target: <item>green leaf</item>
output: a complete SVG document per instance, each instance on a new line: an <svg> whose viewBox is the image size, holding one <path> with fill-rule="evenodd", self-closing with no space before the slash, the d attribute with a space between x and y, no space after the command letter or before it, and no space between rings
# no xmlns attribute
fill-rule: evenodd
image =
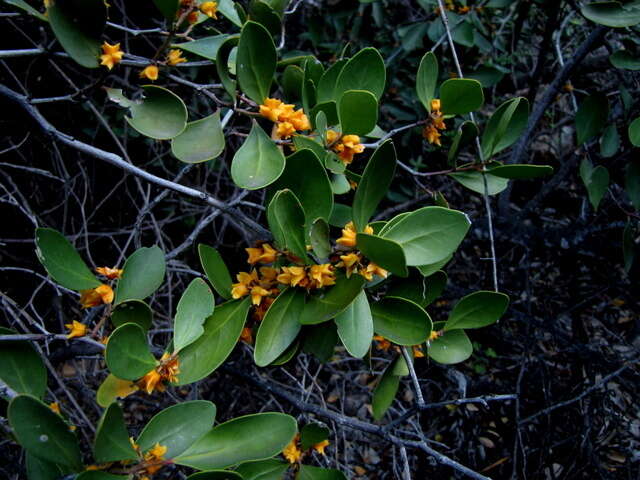
<svg viewBox="0 0 640 480"><path fill-rule="evenodd" d="M261 105L268 96L272 81L276 70L277 54L271 34L260 24L249 20L243 26L238 47L236 64L238 81L241 89L252 100Z"/></svg>
<svg viewBox="0 0 640 480"><path fill-rule="evenodd" d="M421 59L418 70L416 80L416 91L419 99L427 111L431 112L431 100L434 99L436 86L439 72L437 59L433 52L427 52Z"/></svg>
<svg viewBox="0 0 640 480"><path fill-rule="evenodd" d="M229 36L230 35L225 34L216 35L205 37L192 41L170 45L174 48L178 48L215 62L216 61L218 52L220 47Z"/></svg>
<svg viewBox="0 0 640 480"><path fill-rule="evenodd" d="M314 254L320 259L327 259L331 252L330 233L330 229L328 224L323 218L319 218L312 223L310 231L310 241Z"/></svg>
<svg viewBox="0 0 640 480"><path fill-rule="evenodd" d="M280 248L288 250L299 258L303 263L307 261L305 234L305 213L294 193L290 190L280 190L273 197L268 206L267 213L269 228L273 235L276 243Z"/></svg>
<svg viewBox="0 0 640 480"><path fill-rule="evenodd" d="M138 325L129 323L117 328L111 335L108 342L105 353L105 360L110 371L117 377L124 380L136 380L142 377L156 366L156 360L150 351L145 333Z"/></svg>
<svg viewBox="0 0 640 480"><path fill-rule="evenodd" d="M336 101L341 97L343 93L349 90L365 90L374 94L378 100L380 99L384 91L386 80L386 71L383 58L375 48L369 47L361 50L345 64L337 78L334 94L334 98Z"/></svg>
<svg viewBox="0 0 640 480"><path fill-rule="evenodd" d="M416 267L421 274L425 277L428 277L434 274L447 264L451 259L453 255L452 254L439 261L434 263L417 266Z"/></svg>
<svg viewBox="0 0 640 480"><path fill-rule="evenodd" d="M75 435L61 416L55 413L46 405L34 397L27 395L18 395L10 402L7 413L8 419L18 443L29 453L43 460L78 470L82 467L81 455L77 439Z"/></svg>
<svg viewBox="0 0 640 480"><path fill-rule="evenodd" d="M224 261L218 251L214 248L204 244L199 244L198 249L200 261L204 272L218 294L227 300L231 299L232 280L228 269Z"/></svg>
<svg viewBox="0 0 640 480"><path fill-rule="evenodd" d="M320 362L325 363L329 361L335 352L335 348L338 342L338 336L336 326L331 323L307 326L304 331L304 337L303 352L314 355Z"/></svg>
<svg viewBox="0 0 640 480"><path fill-rule="evenodd" d="M346 59L340 59L328 68L319 79L317 89L317 103L322 103L332 101L337 98L335 91L338 78L342 70L349 60Z"/></svg>
<svg viewBox="0 0 640 480"><path fill-rule="evenodd" d="M600 153L602 157L607 158L613 157L617 153L619 149L620 143L620 136L617 129L615 125L609 125L605 128L600 140Z"/></svg>
<svg viewBox="0 0 640 480"><path fill-rule="evenodd" d="M373 317L375 332L396 344L410 346L419 344L423 342L428 338L432 328L432 322L427 312L414 302L401 298L388 296L370 306Z"/></svg>
<svg viewBox="0 0 640 480"><path fill-rule="evenodd" d="M455 78L446 80L440 87L440 96L442 112L445 114L464 114L478 110L484 105L484 96L481 84L476 80Z"/></svg>
<svg viewBox="0 0 640 480"><path fill-rule="evenodd" d="M268 3L260 0L252 0L249 4L249 18L265 27L272 35L278 35L281 31L281 21L280 17Z"/></svg>
<svg viewBox="0 0 640 480"><path fill-rule="evenodd" d="M630 142L636 147L640 147L640 117L635 118L630 124L628 128L628 134Z"/></svg>
<svg viewBox="0 0 640 480"><path fill-rule="evenodd" d="M509 179L527 179L538 178L553 174L553 169L551 166L543 165L515 164L510 164L508 165L503 165L492 168L488 171L489 175L497 176L497 177Z"/></svg>
<svg viewBox="0 0 640 480"><path fill-rule="evenodd" d="M587 191L590 202L595 210L597 210L600 202L606 193L609 185L609 174L607 169L601 165L594 168L586 157L581 163L580 168L580 175L587 189Z"/></svg>
<svg viewBox="0 0 640 480"><path fill-rule="evenodd" d="M374 333L373 320L369 303L365 292L362 289L350 305L341 313L335 317L335 322L337 326L337 332L343 344L351 356L358 358L362 358L369 350Z"/></svg>
<svg viewBox="0 0 640 480"><path fill-rule="evenodd" d="M332 319L344 311L358 295L361 291L365 281L363 277L359 275L353 275L349 278L341 276L337 276L335 285L324 290L319 294L308 297L304 309L300 318L300 322L304 325L323 323Z"/></svg>
<svg viewBox="0 0 640 480"><path fill-rule="evenodd" d="M617 68L630 70L635 71L640 70L640 59L636 57L629 52L625 50L619 50L610 55L609 60L613 66Z"/></svg>
<svg viewBox="0 0 640 480"><path fill-rule="evenodd" d="M402 357L398 357L393 363L391 363L383 373L373 393L372 404L372 411L373 417L377 422L382 418L393 402L397 393L401 376L396 374L398 364L403 362L406 369L406 362Z"/></svg>
<svg viewBox="0 0 640 480"><path fill-rule="evenodd" d="M125 117L128 123L136 130L142 134L154 139L165 140L174 138L181 134L187 126L187 110L185 104L177 95L162 87L151 85L143 86L145 94L144 99L139 101L131 101L122 96L122 90L106 88L107 94L111 100L129 109L130 116Z"/></svg>
<svg viewBox="0 0 640 480"><path fill-rule="evenodd" d="M318 112L318 110L313 108L317 102L316 93L316 89L313 80L303 77L302 92L302 100L303 110L306 112L310 112L310 121L313 123ZM329 116L330 112L327 110L325 115Z"/></svg>
<svg viewBox="0 0 640 480"><path fill-rule="evenodd" d="M338 470L334 469L330 469L312 466L310 465L301 465L297 480L347 480L347 477L343 473Z"/></svg>
<svg viewBox="0 0 640 480"><path fill-rule="evenodd" d="M285 157L281 151L258 124L254 121L249 135L243 144L237 151L233 158L231 166L231 175L235 184L242 188L253 190L259 189L269 185L278 179L285 167Z"/></svg>
<svg viewBox="0 0 640 480"><path fill-rule="evenodd" d="M102 0L56 0L47 10L47 17L55 36L69 56L80 65L87 68L98 68L101 42L100 40L107 18L106 6Z"/></svg>
<svg viewBox="0 0 640 480"><path fill-rule="evenodd" d="M212 402L203 400L194 400L180 403L167 408L158 413L149 421L140 434L136 442L139 446L141 452L145 452L152 448L157 443L167 447L167 451L164 457L168 459L172 459L182 454L204 435L212 429L216 415L216 407Z"/></svg>
<svg viewBox="0 0 640 480"><path fill-rule="evenodd" d="M236 47L240 37L236 35L235 36L231 36L225 40L219 48L216 57L215 65L218 76L226 91L232 99L235 99L236 87L236 81L230 76L229 62L230 54ZM225 1L231 3L231 0L227 0ZM224 4L224 1L219 4Z"/></svg>
<svg viewBox="0 0 640 480"><path fill-rule="evenodd" d="M296 101L300 99L302 94L302 85L304 74L303 70L298 65L288 65L285 69L282 76L282 85L284 97L292 101Z"/></svg>
<svg viewBox="0 0 640 480"><path fill-rule="evenodd" d="M365 135L375 128L378 117L378 103L376 98L373 93L363 90L348 90L342 94L339 100L338 107L338 114L341 127L343 134Z"/></svg>
<svg viewBox="0 0 640 480"><path fill-rule="evenodd" d="M316 423L310 423L301 428L300 437L301 448L303 451L311 448L315 445L329 439L330 430L326 426Z"/></svg>
<svg viewBox="0 0 640 480"><path fill-rule="evenodd" d="M482 172L475 170L468 170L470 171L465 171L448 174L448 176L452 178L467 188L477 193L484 194L485 190L485 185ZM487 191L488 195L494 195L499 193L506 189L509 183L509 180L490 175L486 175Z"/></svg>
<svg viewBox="0 0 640 480"><path fill-rule="evenodd" d="M589 140L601 132L607 123L609 107L606 95L602 94L595 94L589 96L581 103L575 116L576 126L577 142L578 146Z"/></svg>
<svg viewBox="0 0 640 480"><path fill-rule="evenodd" d="M210 471L198 472L188 476L186 480L242 480L245 478L243 476L236 472L225 470L212 470Z"/></svg>
<svg viewBox="0 0 640 480"><path fill-rule="evenodd" d="M217 112L209 116L193 122L188 123L185 130L171 141L171 148L173 156L186 163L199 163L213 159L217 157L223 152L225 145L225 140L220 120L220 109Z"/></svg>
<svg viewBox="0 0 640 480"><path fill-rule="evenodd" d="M180 373L178 377L178 385L185 385L199 380L207 376L222 364L232 351L239 338L247 316L248 311L251 305L250 298L248 297L240 301L230 301L216 306L214 313L204 322L204 333L199 339L181 351L179 356L180 366Z"/></svg>
<svg viewBox="0 0 640 480"><path fill-rule="evenodd" d="M448 153L448 160L451 165L455 165L455 161L459 153L460 149L468 145L472 144L473 140L478 136L478 128L476 124L470 121L465 121L458 127L451 146Z"/></svg>
<svg viewBox="0 0 640 480"><path fill-rule="evenodd" d="M229 421L217 426L207 433L179 457L175 458L175 463L199 469L207 469L224 468L239 463L250 461L267 459L276 455L290 442L296 433L297 428L295 419L288 415L270 412L244 416Z"/></svg>
<svg viewBox="0 0 640 480"><path fill-rule="evenodd" d="M47 373L43 362L36 350L28 341L4 341L0 350L0 378L6 385L19 394L29 394L40 399L44 396L47 386ZM12 335L18 333L7 328L0 327L0 335Z"/></svg>
<svg viewBox="0 0 640 480"><path fill-rule="evenodd" d="M165 17L171 23L176 20L176 16L180 2L179 0L152 0L158 9Z"/></svg>
<svg viewBox="0 0 640 480"><path fill-rule="evenodd" d="M284 473L289 469L289 464L279 460L271 459L262 461L243 463L235 471L242 476L244 480L282 480Z"/></svg>
<svg viewBox="0 0 640 480"><path fill-rule="evenodd" d="M472 345L464 330L455 330L445 331L443 335L430 342L427 353L430 358L441 364L454 364L462 362L468 359L474 351Z"/></svg>
<svg viewBox="0 0 640 480"><path fill-rule="evenodd" d="M43 21L48 22L47 16L43 14L34 8L25 1L23 0L4 0L5 3L14 6Z"/></svg>
<svg viewBox="0 0 640 480"><path fill-rule="evenodd" d="M218 11L225 17L238 27L242 27L243 23L238 14L235 7L235 2L232 0L219 0L218 3Z"/></svg>
<svg viewBox="0 0 640 480"><path fill-rule="evenodd" d="M299 201L304 211L305 217L305 223L309 228L313 221L319 218L329 220L333 206L333 195L330 182L327 173L318 156L310 148L303 148L286 158L285 168L278 180L271 186L271 191L289 189Z"/></svg>
<svg viewBox="0 0 640 480"><path fill-rule="evenodd" d="M363 231L369 220L375 211L379 203L386 195L394 175L396 164L396 154L394 146L391 140L387 140L378 147L367 164L355 194L353 204L353 218L357 231Z"/></svg>
<svg viewBox="0 0 640 480"><path fill-rule="evenodd" d="M596 23L616 28L630 27L640 23L640 10L636 9L625 9L625 7L620 1L604 1L602 2L593 2L586 5L582 6L581 11L586 18Z"/></svg>
<svg viewBox="0 0 640 480"><path fill-rule="evenodd" d="M529 105L527 99L522 97L516 97L501 104L491 116L487 124L483 133L481 142L483 154L486 160L515 143L527 126L529 111Z"/></svg>
<svg viewBox="0 0 640 480"><path fill-rule="evenodd" d="M121 407L116 403L111 403L102 416L97 426L93 451L96 463L105 463L126 460L134 460L138 458L136 452L133 448L129 440L129 434L126 427Z"/></svg>
<svg viewBox="0 0 640 480"><path fill-rule="evenodd" d="M356 242L359 250L369 259L378 265L394 274L403 277L407 277L408 273L404 251L402 246L398 243L392 240L373 235L358 233L356 238Z"/></svg>
<svg viewBox="0 0 640 480"><path fill-rule="evenodd" d="M66 474L70 473L69 467L64 467L41 459L26 451L26 462L27 480L58 480Z"/></svg>
<svg viewBox="0 0 640 480"><path fill-rule="evenodd" d="M444 328L446 330L473 328L478 328L493 324L499 320L505 312L509 304L509 297L503 293L487 291L478 291L463 297L454 307L449 316Z"/></svg>
<svg viewBox="0 0 640 480"><path fill-rule="evenodd" d="M256 365L263 367L268 365L276 359L293 343L301 329L299 319L304 307L305 296L304 291L292 287L287 289L278 296L268 310L264 318L260 323L255 343L254 358Z"/></svg>
<svg viewBox="0 0 640 480"><path fill-rule="evenodd" d="M133 323L138 325L145 331L149 329L152 323L152 312L148 305L143 300L131 300L118 304L113 310L111 316L111 320L114 326L118 327L127 323Z"/></svg>
<svg viewBox="0 0 640 480"><path fill-rule="evenodd" d="M424 308L440 296L446 285L447 279L446 273L442 271L438 271L426 278L416 275L412 275L407 279L395 282L391 285L387 292L387 296L400 297L412 301Z"/></svg>
<svg viewBox="0 0 640 480"><path fill-rule="evenodd" d="M335 203L329 221L329 225L342 228L343 227L352 220L352 208L347 205Z"/></svg>
<svg viewBox="0 0 640 480"><path fill-rule="evenodd" d="M84 471L75 478L75 480L128 480L129 476L114 475L106 472L98 471Z"/></svg>
<svg viewBox="0 0 640 480"><path fill-rule="evenodd" d="M204 332L203 324L208 317L213 313L215 305L215 300L212 291L203 279L195 278L188 286L182 295L178 304L174 322L174 353L176 353L197 340Z"/></svg>
<svg viewBox="0 0 640 480"><path fill-rule="evenodd" d="M106 408L118 398L124 398L138 389L132 381L120 379L110 373L101 384L98 389L96 397L96 401L101 407Z"/></svg>
<svg viewBox="0 0 640 480"><path fill-rule="evenodd" d="M135 251L132 255L128 257L123 267L123 273L121 278L118 282L115 297L115 306L129 300L141 300L153 294L163 282L166 268L164 253L157 245L152 247L143 247Z"/></svg>
<svg viewBox="0 0 640 480"><path fill-rule="evenodd" d="M91 271L72 245L63 235L53 229L43 228L36 228L36 253L39 260L45 268L52 279L64 287L73 290L80 290L91 289L97 287L101 284Z"/></svg>
<svg viewBox="0 0 640 480"><path fill-rule="evenodd" d="M311 109L310 118L311 116L312 126L317 128L316 121L317 117L321 112L325 114L326 120L327 125L337 125L339 121L337 106L336 101L326 101L328 102L318 103Z"/></svg>
<svg viewBox="0 0 640 480"><path fill-rule="evenodd" d="M404 251L407 265L416 266L434 263L439 261L452 254L458 247L464 238L469 228L470 223L466 215L462 212L434 206L421 208L407 215L383 233L383 237L395 241L400 244Z"/></svg>

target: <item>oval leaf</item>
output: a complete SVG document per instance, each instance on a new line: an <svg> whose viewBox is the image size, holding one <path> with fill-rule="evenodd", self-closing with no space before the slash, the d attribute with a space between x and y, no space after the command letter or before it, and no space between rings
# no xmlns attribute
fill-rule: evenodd
<svg viewBox="0 0 640 480"><path fill-rule="evenodd" d="M423 342L428 338L432 328L432 322L427 312L414 302L401 298L388 296L371 305L371 311L373 316L375 332L380 335L396 344L410 346L419 344Z"/></svg>
<svg viewBox="0 0 640 480"><path fill-rule="evenodd" d="M163 282L166 268L164 253L157 245L152 247L143 247L135 251L132 255L128 257L123 267L123 273L121 278L118 282L115 298L115 306L129 300L142 300L154 293Z"/></svg>
<svg viewBox="0 0 640 480"><path fill-rule="evenodd" d="M164 140L176 137L184 131L187 125L187 110L183 101L175 94L164 88L151 85L144 86L145 96L142 102L132 102L129 107L131 117L124 117L132 127L142 134L154 139Z"/></svg>
<svg viewBox="0 0 640 480"><path fill-rule="evenodd" d="M435 95L435 90L438 78L438 63L435 54L432 52L427 52L421 59L416 78L416 91L419 99L427 111L431 112L431 101Z"/></svg>
<svg viewBox="0 0 640 480"><path fill-rule="evenodd" d="M94 458L97 463L104 463L125 460L134 460L138 458L136 452L133 448L129 440L129 434L126 428L121 407L116 403L112 403L104 412L97 426L94 447Z"/></svg>
<svg viewBox="0 0 640 480"><path fill-rule="evenodd" d="M601 132L607 124L609 107L606 95L602 94L595 94L589 96L583 100L579 107L575 117L576 124L577 144L581 145Z"/></svg>
<svg viewBox="0 0 640 480"><path fill-rule="evenodd" d="M478 291L464 297L455 305L443 329L447 330L473 328L483 327L494 323L499 320L506 310L509 303L509 297L503 293L487 291Z"/></svg>
<svg viewBox="0 0 640 480"><path fill-rule="evenodd" d="M176 314L174 321L174 352L178 352L188 345L197 340L204 332L203 324L206 318L212 314L215 306L215 300L210 288L203 279L196 278L189 285L183 294L178 304Z"/></svg>
<svg viewBox="0 0 640 480"><path fill-rule="evenodd" d="M378 118L378 103L374 94L368 91L360 90L348 90L341 95L338 104L338 115L343 135L344 134L366 135L375 128Z"/></svg>
<svg viewBox="0 0 640 480"><path fill-rule="evenodd" d="M111 335L108 342L105 353L105 360L110 371L117 377L124 380L136 380L142 377L156 366L156 361L149 349L146 336L143 330L138 325L129 323L118 327Z"/></svg>
<svg viewBox="0 0 640 480"><path fill-rule="evenodd" d="M454 364L462 362L468 359L474 351L471 343L464 330L452 330L447 331L436 339L430 342L427 352L430 358L441 364Z"/></svg>
<svg viewBox="0 0 640 480"><path fill-rule="evenodd" d="M252 21L248 21L243 26L238 47L236 62L237 77L241 90L256 103L261 104L268 97L277 62L277 55L274 43L270 33L261 25Z"/></svg>
<svg viewBox="0 0 640 480"><path fill-rule="evenodd" d="M503 165L490 169L488 173L491 175L503 178L512 179L528 179L537 178L553 174L553 169L551 166L543 165L528 165L518 164L516 165L512 164L510 165Z"/></svg>
<svg viewBox="0 0 640 480"><path fill-rule="evenodd" d="M349 90L365 90L374 94L378 100L380 99L384 91L386 80L386 71L383 58L375 48L369 47L361 50L345 64L339 74L334 92L336 102L341 97L343 93Z"/></svg>
<svg viewBox="0 0 640 480"><path fill-rule="evenodd" d="M47 386L47 373L43 362L36 350L28 341L4 341L0 350L0 378L6 385L19 394L29 394L40 399L44 396ZM18 333L9 329L0 327L0 335L10 335Z"/></svg>
<svg viewBox="0 0 640 480"><path fill-rule="evenodd" d="M228 269L218 251L214 248L203 244L199 244L198 249L200 261L203 268L204 272L218 294L227 300L231 299L232 280Z"/></svg>
<svg viewBox="0 0 640 480"><path fill-rule="evenodd" d="M484 96L481 84L477 80L471 79L465 79L454 78L445 81L440 88L440 97L443 114L464 114L475 111L480 109L484 103Z"/></svg>
<svg viewBox="0 0 640 480"><path fill-rule="evenodd" d="M243 144L233 157L231 168L231 175L235 184L242 188L253 190L262 188L274 182L282 173L285 167L285 157L281 151L258 124L254 121L249 135Z"/></svg>
<svg viewBox="0 0 640 480"><path fill-rule="evenodd" d="M327 291L320 294L309 297L300 318L301 324L318 324L330 320L345 310L357 296L361 291L365 281L363 277L359 275L353 275L349 278L341 277L336 277L336 284Z"/></svg>
<svg viewBox="0 0 640 480"><path fill-rule="evenodd" d="M392 240L373 235L358 233L356 239L358 249L369 259L381 267L400 277L404 277L408 276L408 271L403 247L398 243Z"/></svg>
<svg viewBox="0 0 640 480"><path fill-rule="evenodd" d="M152 323L152 312L148 305L144 301L138 300L131 300L118 304L113 310L111 316L111 320L114 325L118 327L127 323L133 323L138 325L145 331L149 329Z"/></svg>
<svg viewBox="0 0 640 480"><path fill-rule="evenodd" d="M373 320L369 303L365 292L361 290L353 302L341 313L335 317L335 322L337 326L337 332L343 344L347 350L353 357L362 358L369 350L374 333Z"/></svg>
<svg viewBox="0 0 640 480"><path fill-rule="evenodd" d="M267 213L267 217L269 228L273 235L276 243L280 248L288 250L299 258L303 263L307 261L305 234L305 214L295 194L290 190L280 190L273 197L268 206Z"/></svg>
<svg viewBox="0 0 640 480"><path fill-rule="evenodd" d="M180 160L186 163L198 163L210 160L216 158L223 152L225 145L225 140L220 119L220 110L212 115L196 121L188 123L185 130L179 135L171 140L171 148L173 155Z"/></svg>

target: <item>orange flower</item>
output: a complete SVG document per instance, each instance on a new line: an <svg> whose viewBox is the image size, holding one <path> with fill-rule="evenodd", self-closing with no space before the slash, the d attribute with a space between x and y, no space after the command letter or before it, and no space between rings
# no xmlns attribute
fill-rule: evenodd
<svg viewBox="0 0 640 480"><path fill-rule="evenodd" d="M211 18L217 19L217 14L218 6L217 2L213 1L207 1L200 4L199 8L201 12Z"/></svg>
<svg viewBox="0 0 640 480"><path fill-rule="evenodd" d="M165 390L164 382L170 382L174 383L178 381L179 365L178 357L174 355L172 356L165 352L162 356L157 366L143 377L137 382L138 387L150 394L155 390L162 392Z"/></svg>
<svg viewBox="0 0 640 480"><path fill-rule="evenodd" d="M51 410L59 415L61 414L61 411L58 403L57 402L53 402L49 404L49 407Z"/></svg>
<svg viewBox="0 0 640 480"><path fill-rule="evenodd" d="M145 473L152 475L154 474L164 466L164 456L167 451L167 447L156 443L154 447L144 454L144 460L147 465L144 470Z"/></svg>
<svg viewBox="0 0 640 480"><path fill-rule="evenodd" d="M242 331L240 336L240 340L241 340L248 344L252 345L253 343L253 334L252 329L248 327L244 327Z"/></svg>
<svg viewBox="0 0 640 480"><path fill-rule="evenodd" d="M346 255L340 255L341 262L337 263L336 266L345 268L347 278L349 278L351 275L357 268L361 259L361 256L353 252Z"/></svg>
<svg viewBox="0 0 640 480"><path fill-rule="evenodd" d="M311 265L309 273L309 277L311 280L311 287L316 288L321 288L326 286L335 285L335 275L333 272L333 267L329 264L322 264L320 265Z"/></svg>
<svg viewBox="0 0 640 480"><path fill-rule="evenodd" d="M109 279L120 279L123 273L122 269L113 268L109 267L96 267L96 272L108 278Z"/></svg>
<svg viewBox="0 0 640 480"><path fill-rule="evenodd" d="M356 135L346 135L341 138L339 142L335 143L332 148L336 151L343 164L348 165L352 163L354 155L364 152L364 146L360 142L360 137Z"/></svg>
<svg viewBox="0 0 640 480"><path fill-rule="evenodd" d="M65 327L70 330L69 334L67 335L67 339L77 338L85 336L87 333L87 326L84 324L74 320L69 324L65 324Z"/></svg>
<svg viewBox="0 0 640 480"><path fill-rule="evenodd" d="M80 302L83 308L89 308L105 304L113 303L114 293L112 289L109 285L103 284L93 289L79 291L81 295Z"/></svg>
<svg viewBox="0 0 640 480"><path fill-rule="evenodd" d="M267 118L273 122L277 122L278 118L282 111L283 102L278 99L270 98L266 98L263 103L259 108L259 112L263 117Z"/></svg>
<svg viewBox="0 0 640 480"><path fill-rule="evenodd" d="M321 442L314 444L312 448L320 454L325 456L325 448L330 445L329 441L325 439Z"/></svg>
<svg viewBox="0 0 640 480"><path fill-rule="evenodd" d="M370 262L367 266L360 269L359 274L363 276L367 281L371 281L374 275L377 275L385 279L388 275L388 271L380 267L376 263Z"/></svg>
<svg viewBox="0 0 640 480"><path fill-rule="evenodd" d="M391 346L391 342L383 337L379 335L374 335L373 340L377 342L376 348L379 350L388 351Z"/></svg>
<svg viewBox="0 0 640 480"><path fill-rule="evenodd" d="M250 291L251 296L252 304L257 306L261 304L263 297L269 296L271 292L259 286L253 286Z"/></svg>
<svg viewBox="0 0 640 480"><path fill-rule="evenodd" d="M278 253L269 243L263 243L260 247L256 248L245 248L249 256L247 262L250 264L261 263L266 264L275 262L278 255Z"/></svg>
<svg viewBox="0 0 640 480"><path fill-rule="evenodd" d="M305 115L303 110L299 109L291 114L288 118L288 122L290 122L296 130L300 131L305 130L310 130L311 126L307 116Z"/></svg>
<svg viewBox="0 0 640 480"><path fill-rule="evenodd" d="M440 99L432 99L430 103L431 109L431 111L439 111L441 108L441 103Z"/></svg>
<svg viewBox="0 0 640 480"><path fill-rule="evenodd" d="M441 146L441 142L440 139L441 135L436 128L432 125L427 125L423 131L423 136L429 143Z"/></svg>
<svg viewBox="0 0 640 480"><path fill-rule="evenodd" d="M422 349L422 346L420 345L414 345L413 347L412 345L413 354L415 358L421 358L425 357L425 355Z"/></svg>
<svg viewBox="0 0 640 480"><path fill-rule="evenodd" d="M183 57L182 56L182 51L179 49L171 49L168 54L166 60L168 65L173 66L188 61Z"/></svg>
<svg viewBox="0 0 640 480"><path fill-rule="evenodd" d="M336 240L336 243L343 246L352 248L356 246L356 234L357 234L354 223L351 220L342 230L342 236ZM373 228L368 225L364 228L364 233L369 234L369 235L373 234Z"/></svg>
<svg viewBox="0 0 640 480"><path fill-rule="evenodd" d="M430 342L438 338L439 338L440 334L438 331L432 330L429 337L427 341Z"/></svg>
<svg viewBox="0 0 640 480"><path fill-rule="evenodd" d="M157 66L155 65L149 65L143 69L139 74L140 79L141 78L146 78L149 80L154 81L158 79L159 70Z"/></svg>
<svg viewBox="0 0 640 480"><path fill-rule="evenodd" d="M300 285L302 287L306 286L306 273L304 267L294 266L288 267L282 267L282 273L277 276L277 281L282 284L294 286Z"/></svg>
<svg viewBox="0 0 640 480"><path fill-rule="evenodd" d="M278 137L284 139L289 138L296 133L296 129L290 122L286 121L284 122L278 123L277 128L277 133Z"/></svg>
<svg viewBox="0 0 640 480"><path fill-rule="evenodd" d="M300 437L298 433L285 448L282 452L283 456L292 464L299 462L302 458L303 453L298 446L298 442Z"/></svg>
<svg viewBox="0 0 640 480"><path fill-rule="evenodd" d="M101 65L106 66L110 71L116 64L120 63L123 57L124 53L120 48L120 43L113 45L110 44L105 41L102 46L103 53L100 57L101 61Z"/></svg>

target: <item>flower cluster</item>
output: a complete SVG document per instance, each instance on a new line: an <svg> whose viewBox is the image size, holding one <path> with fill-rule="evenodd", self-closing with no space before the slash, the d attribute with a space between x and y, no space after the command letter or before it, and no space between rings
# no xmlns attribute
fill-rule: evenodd
<svg viewBox="0 0 640 480"><path fill-rule="evenodd" d="M336 265L336 267L344 268L348 278L352 273L356 272L362 276L368 281L371 281L375 275L385 278L389 275L387 271L373 262L367 261L360 252L352 250L356 248L356 238L357 232L353 222L349 222L342 230L342 236L336 240L337 244L349 251L339 256L340 260ZM364 234L374 234L373 228L367 225L364 229Z"/></svg>
<svg viewBox="0 0 640 480"><path fill-rule="evenodd" d="M287 446L283 449L282 454L291 464L299 463L307 452L305 452L301 449L300 440L300 434L296 434L296 435ZM325 456L325 448L331 444L328 440L325 440L313 445L308 451L314 450L320 454Z"/></svg>
<svg viewBox="0 0 640 480"><path fill-rule="evenodd" d="M454 0L445 0L445 9L453 12L457 12L460 14L466 14L471 10L471 6L464 5L456 6ZM440 8L436 6L435 13L439 15L440 13ZM483 7L476 7L476 10L481 11Z"/></svg>
<svg viewBox="0 0 640 480"><path fill-rule="evenodd" d="M270 264L275 262L279 254L279 252L275 249L268 243L263 243L257 247L251 248L245 248L245 251L248 253L249 257L247 261L249 264L253 265L257 263L266 264Z"/></svg>
<svg viewBox="0 0 640 480"><path fill-rule="evenodd" d="M114 298L114 293L112 288L108 284L103 284L95 288L80 291L81 296L80 301L82 308L89 308L98 306L104 304L109 304L113 302Z"/></svg>
<svg viewBox="0 0 640 480"><path fill-rule="evenodd" d="M241 272L236 275L237 283L232 284L232 298L238 299L248 295L251 295L252 304L257 307L260 307L265 297L273 296L274 297L278 295L279 291L276 278L279 272L278 269L271 267L260 267L259 270L253 269L249 272Z"/></svg>
<svg viewBox="0 0 640 480"><path fill-rule="evenodd" d="M157 366L138 381L137 385L140 389L146 391L149 395L155 390L162 392L165 390L165 382L170 382L174 383L178 381L177 375L179 372L179 361L177 355L170 355L165 352L162 356Z"/></svg>
<svg viewBox="0 0 640 480"><path fill-rule="evenodd" d="M364 146L360 142L360 137L352 134L342 136L337 132L333 130L327 130L326 135L327 143L338 155L343 164L348 165L352 163L354 155L362 153L364 150Z"/></svg>
<svg viewBox="0 0 640 480"><path fill-rule="evenodd" d="M298 131L310 130L311 126L309 120L302 109L295 110L295 106L291 104L284 104L281 100L273 98L266 98L263 103L259 108L260 114L264 117L277 124L276 131L278 138L289 138Z"/></svg>
<svg viewBox="0 0 640 480"><path fill-rule="evenodd" d="M442 112L440 111L441 103L439 99L433 99L431 102L431 111L428 124L425 127L423 131L423 136L429 143L441 146L440 136L441 137L439 130L446 130L446 124L445 124Z"/></svg>

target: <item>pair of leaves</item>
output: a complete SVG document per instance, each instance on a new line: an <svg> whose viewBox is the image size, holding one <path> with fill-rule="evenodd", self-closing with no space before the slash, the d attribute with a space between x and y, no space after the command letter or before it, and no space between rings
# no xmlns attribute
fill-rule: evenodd
<svg viewBox="0 0 640 480"><path fill-rule="evenodd" d="M607 191L609 183L609 173L605 166L599 165L594 168L590 161L586 157L581 163L579 171L586 188L590 202L596 211L602 199Z"/></svg>

